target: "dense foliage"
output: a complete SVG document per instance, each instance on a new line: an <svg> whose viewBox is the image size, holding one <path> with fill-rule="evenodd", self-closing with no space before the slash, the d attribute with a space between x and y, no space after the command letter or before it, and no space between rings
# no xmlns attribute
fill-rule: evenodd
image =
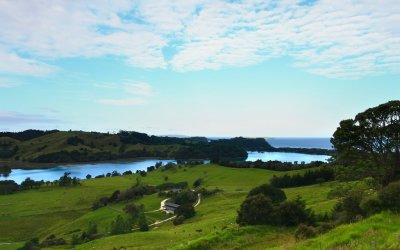
<svg viewBox="0 0 400 250"><path fill-rule="evenodd" d="M294 162L293 164L292 162L270 161L266 161L266 162L259 160L253 162L249 161L235 161L223 160L219 160L217 161L213 161L213 163L215 163L219 165L227 167L240 168L254 168L271 170L278 171L286 171L302 169L319 167L325 164L324 162L320 161L313 161L309 163L300 162L302 163Z"/></svg>
<svg viewBox="0 0 400 250"><path fill-rule="evenodd" d="M218 142L233 145L241 148L247 151L270 151L275 149L263 138L251 138L235 137L237 138L228 139L224 139L218 140Z"/></svg>
<svg viewBox="0 0 400 250"><path fill-rule="evenodd" d="M273 203L270 198L261 193L247 197L240 207L236 221L240 226L249 225L266 225L293 226L301 224L313 224L315 221L314 213L310 209L306 209L304 201L298 198L298 199L291 201L284 201L280 203Z"/></svg>
<svg viewBox="0 0 400 250"><path fill-rule="evenodd" d="M258 194L262 194L269 198L270 198L273 203L279 203L285 200L286 200L286 196L284 192L280 189L276 187L269 184L264 184L254 188L249 192L248 197L253 196Z"/></svg>
<svg viewBox="0 0 400 250"><path fill-rule="evenodd" d="M271 185L281 188L296 187L316 184L324 182L334 180L334 172L332 168L324 167L314 170L309 170L302 174L298 174L290 175L286 174L282 176L273 176L271 180Z"/></svg>
<svg viewBox="0 0 400 250"><path fill-rule="evenodd" d="M11 180L3 180L1 181L0 182L0 195L4 195L11 194L19 190L19 186L15 181Z"/></svg>
<svg viewBox="0 0 400 250"><path fill-rule="evenodd" d="M53 130L45 131L29 129L21 132L0 132L0 137L8 137L21 141L26 141L40 137L46 135L54 133L59 132L58 130Z"/></svg>
<svg viewBox="0 0 400 250"><path fill-rule="evenodd" d="M336 162L348 167L361 166L363 171L359 173L361 178L372 176L380 179L386 184L395 179L400 175L400 101L390 101L357 114L355 118L341 121L339 126L333 135L331 141L336 151L334 158Z"/></svg>

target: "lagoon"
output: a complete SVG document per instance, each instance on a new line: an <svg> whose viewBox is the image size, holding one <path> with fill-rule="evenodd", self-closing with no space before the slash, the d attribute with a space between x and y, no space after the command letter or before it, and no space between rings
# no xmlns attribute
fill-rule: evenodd
<svg viewBox="0 0 400 250"><path fill-rule="evenodd" d="M331 156L323 155L314 155L298 153L275 152L248 152L248 157L246 161L255 161L259 160L266 161L273 161L290 162L294 163L295 162L301 163L302 162L309 163L312 161L320 161L327 162L330 157Z"/></svg>
<svg viewBox="0 0 400 250"><path fill-rule="evenodd" d="M148 160L141 160L130 162L95 163L91 163L68 165L61 165L56 167L44 169L13 169L8 178L0 177L0 180L13 180L18 183L20 183L28 177L34 180L38 181L42 180L47 181L52 181L57 180L66 172L70 172L72 177L76 177L84 180L89 173L93 177L98 175L110 173L114 171L121 173L129 170L135 172L138 170L146 170L148 167L153 166L160 161L164 164L171 162L177 163L173 160L146 159ZM308 163L312 161L327 161L330 156L320 155L311 155L296 153L270 152L248 152L248 156L247 161L255 161L259 159L265 161L276 160L284 162L303 162Z"/></svg>

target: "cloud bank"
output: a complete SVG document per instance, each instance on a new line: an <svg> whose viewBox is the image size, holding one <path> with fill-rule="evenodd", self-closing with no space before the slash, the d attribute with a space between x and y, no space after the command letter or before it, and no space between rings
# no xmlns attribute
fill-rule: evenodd
<svg viewBox="0 0 400 250"><path fill-rule="evenodd" d="M280 1L266 0L233 1L203 0L176 1L172 0L154 0L132 1L126 0L86 2L56 0L52 1L36 0L28 1L27 0L0 1L0 73L21 74L39 76L49 74L56 69L52 65L56 60L64 58L95 58L112 55L120 57L128 64L134 67L170 69L181 72L251 65L275 58L288 57L293 59L293 67L297 67L311 73L334 78L359 78L365 76L400 73L400 2L396 0L351 0L333 1L329 0L311 1L284 0Z"/></svg>

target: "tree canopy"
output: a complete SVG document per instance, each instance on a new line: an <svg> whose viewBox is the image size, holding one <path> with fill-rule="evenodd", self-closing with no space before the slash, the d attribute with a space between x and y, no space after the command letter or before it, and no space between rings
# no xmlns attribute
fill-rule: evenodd
<svg viewBox="0 0 400 250"><path fill-rule="evenodd" d="M331 141L336 151L334 158L337 162L346 166L363 166L363 173L367 176L379 177L385 184L399 176L400 172L400 100L395 101L391 101L369 109L356 115L354 119L343 120L335 132Z"/></svg>

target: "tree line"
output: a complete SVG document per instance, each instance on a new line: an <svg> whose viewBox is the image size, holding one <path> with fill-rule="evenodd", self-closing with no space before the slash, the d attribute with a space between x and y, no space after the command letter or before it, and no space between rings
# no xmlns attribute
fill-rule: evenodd
<svg viewBox="0 0 400 250"><path fill-rule="evenodd" d="M270 170L279 171L286 171L303 169L320 167L326 164L321 161L313 161L309 163L301 162L292 162L270 161L266 161L258 160L253 162L249 161L241 161L221 160L215 160L211 162L225 167L240 168L254 168Z"/></svg>

